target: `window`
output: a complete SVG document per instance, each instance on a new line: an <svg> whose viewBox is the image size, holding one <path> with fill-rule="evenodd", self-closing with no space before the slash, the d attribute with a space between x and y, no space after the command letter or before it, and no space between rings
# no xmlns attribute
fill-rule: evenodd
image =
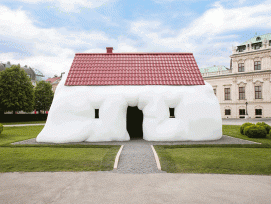
<svg viewBox="0 0 271 204"><path fill-rule="evenodd" d="M216 89L213 89L215 96L216 94Z"/></svg>
<svg viewBox="0 0 271 204"><path fill-rule="evenodd" d="M256 50L261 48L262 46L262 42L260 42L252 44L252 48Z"/></svg>
<svg viewBox="0 0 271 204"><path fill-rule="evenodd" d="M271 46L271 39L269 42L269 46Z"/></svg>
<svg viewBox="0 0 271 204"><path fill-rule="evenodd" d="M229 109L225 109L225 115L231 115L231 110Z"/></svg>
<svg viewBox="0 0 271 204"><path fill-rule="evenodd" d="M238 52L242 52L246 49L246 45L242 45L244 46L238 46L237 49Z"/></svg>
<svg viewBox="0 0 271 204"><path fill-rule="evenodd" d="M255 109L255 115L262 115L262 109Z"/></svg>
<svg viewBox="0 0 271 204"><path fill-rule="evenodd" d="M254 64L254 70L261 70L261 62L259 61L255 61Z"/></svg>
<svg viewBox="0 0 271 204"><path fill-rule="evenodd" d="M95 118L99 118L99 109L95 109Z"/></svg>
<svg viewBox="0 0 271 204"><path fill-rule="evenodd" d="M169 108L170 116L170 118L175 118L174 111L176 110L173 108Z"/></svg>
<svg viewBox="0 0 271 204"><path fill-rule="evenodd" d="M244 63L239 63L238 66L238 72L244 72Z"/></svg>
<svg viewBox="0 0 271 204"><path fill-rule="evenodd" d="M245 87L239 87L239 100L244 100L245 98Z"/></svg>
<svg viewBox="0 0 271 204"><path fill-rule="evenodd" d="M262 91L261 86L255 86L255 99L262 99Z"/></svg>
<svg viewBox="0 0 271 204"><path fill-rule="evenodd" d="M225 93L225 100L230 100L230 88L226 88L224 89Z"/></svg>
<svg viewBox="0 0 271 204"><path fill-rule="evenodd" d="M239 115L245 115L245 109L239 109Z"/></svg>

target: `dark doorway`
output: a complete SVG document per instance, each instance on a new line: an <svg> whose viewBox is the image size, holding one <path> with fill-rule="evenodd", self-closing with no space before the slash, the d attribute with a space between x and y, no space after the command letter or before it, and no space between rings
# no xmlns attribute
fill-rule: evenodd
<svg viewBox="0 0 271 204"><path fill-rule="evenodd" d="M130 136L130 139L142 139L143 137L142 122L143 124L143 113L142 111L137 108L139 107L134 107L128 106L127 111L127 130Z"/></svg>

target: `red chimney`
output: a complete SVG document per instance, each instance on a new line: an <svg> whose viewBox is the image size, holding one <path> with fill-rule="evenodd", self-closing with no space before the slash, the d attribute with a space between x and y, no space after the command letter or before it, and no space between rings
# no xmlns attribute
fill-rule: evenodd
<svg viewBox="0 0 271 204"><path fill-rule="evenodd" d="M107 54L112 54L113 52L113 47L106 47L107 51Z"/></svg>

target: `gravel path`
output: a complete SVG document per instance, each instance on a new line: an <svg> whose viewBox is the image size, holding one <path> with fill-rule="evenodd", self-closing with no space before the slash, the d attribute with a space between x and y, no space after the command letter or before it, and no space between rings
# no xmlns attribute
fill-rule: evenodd
<svg viewBox="0 0 271 204"><path fill-rule="evenodd" d="M149 143L144 142L144 140L132 140L129 144L125 144L121 153L118 165L118 168L113 170L113 172L126 174L127 173L138 174L157 173L161 173L164 171L158 170L157 166L151 146Z"/></svg>

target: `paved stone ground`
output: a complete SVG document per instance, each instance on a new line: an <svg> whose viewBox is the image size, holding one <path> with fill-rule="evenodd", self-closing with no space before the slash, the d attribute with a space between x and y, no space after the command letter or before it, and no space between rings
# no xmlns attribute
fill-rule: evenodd
<svg viewBox="0 0 271 204"><path fill-rule="evenodd" d="M244 123L249 122L251 123L264 122L270 125L271 125L271 118L257 118L253 119L250 118L246 119L222 119L222 124L225 125L242 125Z"/></svg>
<svg viewBox="0 0 271 204"><path fill-rule="evenodd" d="M30 172L26 173L18 172L12 173L0 173L0 204L7 204L87 204L91 203L96 204L174 204L182 203L189 204L232 204L236 203L249 204L270 204L271 196L271 176L250 175L204 174L173 174L169 173L143 174L121 174L102 172Z"/></svg>

